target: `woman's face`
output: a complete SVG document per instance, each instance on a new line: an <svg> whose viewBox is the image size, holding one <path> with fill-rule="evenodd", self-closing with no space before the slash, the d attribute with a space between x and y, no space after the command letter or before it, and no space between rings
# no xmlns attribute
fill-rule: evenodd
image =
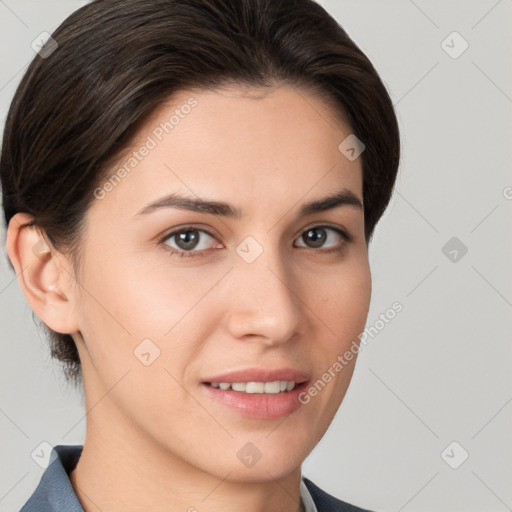
<svg viewBox="0 0 512 512"><path fill-rule="evenodd" d="M226 88L216 91L182 92L151 115L129 150L95 191L95 199L87 214L75 313L82 337L75 335L82 361L87 401L95 407L89 412L88 435L108 439L109 433L146 450L158 447L158 453L219 477L249 481L281 477L297 469L328 428L346 392L356 360L338 362L364 329L370 300L371 287L362 204L362 159L349 159L337 148L351 133L350 126L340 123L322 100L308 92L284 86L260 98L243 96L240 89ZM282 384L251 384L243 391L211 386L220 382L271 382L307 380L294 391L276 392ZM305 205L339 194L342 199L304 210ZM215 202L216 206L191 208L195 201ZM317 383L316 392L307 392Z"/></svg>

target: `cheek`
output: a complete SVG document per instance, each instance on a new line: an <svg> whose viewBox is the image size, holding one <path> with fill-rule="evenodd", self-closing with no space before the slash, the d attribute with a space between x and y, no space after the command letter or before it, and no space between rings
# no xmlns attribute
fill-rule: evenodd
<svg viewBox="0 0 512 512"><path fill-rule="evenodd" d="M361 258L338 268L335 274L317 284L315 290L310 289L310 297L317 297L311 309L314 313L311 317L317 327L314 351L306 342L305 351L314 362L315 374L310 386L301 398L311 431L316 434L311 439L311 450L324 434L336 414L349 386L354 370L358 352L359 336L364 329L366 323L371 293L371 276L367 259L363 253Z"/></svg>
<svg viewBox="0 0 512 512"><path fill-rule="evenodd" d="M217 272L200 272L192 267L172 268L167 264L149 265L134 264L133 259L110 253L109 257L95 266L90 264L83 283L84 295L79 314L82 334L88 343L89 356L97 372L109 382L123 374L129 369L139 369L144 366L138 358L141 353L150 353L150 359L155 358L151 366L169 368L177 377L198 352L200 343L208 334L214 309L212 302L215 292L212 288L226 270L221 269Z"/></svg>
<svg viewBox="0 0 512 512"><path fill-rule="evenodd" d="M358 355L359 336L363 332L367 319L371 295L371 274L366 253L362 253L361 258L352 260L325 281L321 292L317 287L316 295L311 291L311 297L318 297L312 309L321 320L319 327L325 335L318 334L315 340L316 346L314 352L310 352L310 357L315 360L316 373L314 381L305 398L310 400L310 421L322 435L334 417L343 399L351 381Z"/></svg>
<svg viewBox="0 0 512 512"><path fill-rule="evenodd" d="M328 330L337 340L335 344L337 349L341 350L361 333L366 323L371 297L371 276L367 258L363 255L360 259L356 259L329 276L323 283L323 287L320 292L317 287L316 295L312 290L309 296L318 298L315 304L315 311L324 322Z"/></svg>
<svg viewBox="0 0 512 512"><path fill-rule="evenodd" d="M158 424L164 423L167 429L169 421L179 422L186 415L190 402L180 384L183 380L183 373L197 349L197 320L191 307L198 302L198 295L204 294L211 286L197 287L186 283L186 279L171 279L171 274L167 271L166 277L156 269L143 269L120 264L123 271L121 276L115 265L103 265L101 272L90 272L90 278L83 287L87 289L81 309L81 330L87 346L87 363L90 367L88 373L92 389L111 390L110 396L120 410L136 424L143 424L145 416Z"/></svg>
<svg viewBox="0 0 512 512"><path fill-rule="evenodd" d="M192 272L181 269L171 269L165 265L155 266L145 264L137 258L113 258L108 261L103 260L96 268L90 271L85 286L87 291L83 308L86 312L85 322L90 324L91 314L104 326L109 326L135 338L160 337L179 321L208 288L208 283L201 283Z"/></svg>

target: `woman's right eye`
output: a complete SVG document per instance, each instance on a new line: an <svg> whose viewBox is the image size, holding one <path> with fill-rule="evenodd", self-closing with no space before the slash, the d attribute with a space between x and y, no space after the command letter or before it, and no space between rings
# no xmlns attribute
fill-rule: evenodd
<svg viewBox="0 0 512 512"><path fill-rule="evenodd" d="M207 246L202 248L200 246L206 243L202 239L206 238L201 234L204 234L211 239L215 240L212 234L202 229L191 227L186 227L172 232L166 235L161 241L162 244L166 250L181 257L194 257L201 253L208 250ZM169 244L168 241L174 239L174 246ZM208 245L207 240L206 245Z"/></svg>

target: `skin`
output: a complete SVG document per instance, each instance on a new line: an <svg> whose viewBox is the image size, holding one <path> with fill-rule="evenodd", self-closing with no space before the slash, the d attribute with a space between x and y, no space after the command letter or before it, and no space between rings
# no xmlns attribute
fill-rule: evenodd
<svg viewBox="0 0 512 512"><path fill-rule="evenodd" d="M299 489L302 462L323 436L346 394L354 368L356 357L308 403L286 417L269 420L247 418L206 396L201 383L205 377L251 366L294 367L311 373L313 383L347 350L364 328L370 303L371 281L362 209L347 205L301 218L296 217L301 204L346 189L362 200L362 159L348 160L337 147L352 131L348 124L332 116L332 109L317 95L285 85L264 91L227 87L213 91L182 91L156 110L140 130L131 150L139 148L156 127L192 96L199 102L132 171L102 199L95 199L87 213L79 276L74 276L70 259L50 246L51 252L37 257L31 249L42 236L37 228L24 226L30 217L18 213L8 227L7 250L25 294L35 312L52 330L73 334L82 362L87 413L87 434L81 458L70 480L86 512L186 510L225 511L301 511ZM240 220L164 207L146 215L135 215L146 205L171 191L226 202L244 211ZM181 259L164 248L183 249L176 237L159 242L165 234L192 224L213 234L201 233L195 257ZM326 224L346 230L353 238L347 243L333 230L320 248L300 236L309 228ZM262 254L250 265L239 256L235 248L250 235L264 248ZM133 352L148 337L160 348L160 356L146 367ZM236 454L248 441L257 446L263 456L253 467L245 467ZM324 252L343 245L342 252Z"/></svg>

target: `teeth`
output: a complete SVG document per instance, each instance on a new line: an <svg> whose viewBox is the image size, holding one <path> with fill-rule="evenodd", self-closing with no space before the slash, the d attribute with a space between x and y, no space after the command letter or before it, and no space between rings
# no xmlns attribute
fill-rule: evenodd
<svg viewBox="0 0 512 512"><path fill-rule="evenodd" d="M264 384L264 388L262 392L267 393L278 394L281 390L281 385L280 381L276 381L272 382L268 382Z"/></svg>
<svg viewBox="0 0 512 512"><path fill-rule="evenodd" d="M265 389L266 383L252 382L250 382L245 385L245 391L247 393L264 393ZM232 389L240 391L244 391L243 387L244 387L243 383L238 385L238 389L235 389L232 384Z"/></svg>
<svg viewBox="0 0 512 512"><path fill-rule="evenodd" d="M267 382L227 383L211 383L211 387L218 388L222 390L227 390L231 388L233 391L244 392L250 394L256 393L275 394L282 392L293 390L296 384L294 381L275 381L271 382Z"/></svg>

